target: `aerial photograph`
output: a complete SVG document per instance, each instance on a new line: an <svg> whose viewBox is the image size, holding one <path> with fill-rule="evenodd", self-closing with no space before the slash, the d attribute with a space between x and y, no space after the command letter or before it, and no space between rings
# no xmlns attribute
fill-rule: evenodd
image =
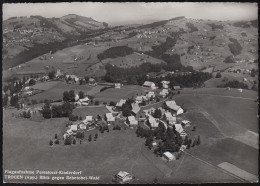
<svg viewBox="0 0 260 186"><path fill-rule="evenodd" d="M3 183L92 184L165 184L242 183L255 183L259 182L258 173L259 138L258 91L259 82L258 55L258 3L184 2L145 3L141 2L107 3L94 2L60 3L2 3L2 161Z"/></svg>

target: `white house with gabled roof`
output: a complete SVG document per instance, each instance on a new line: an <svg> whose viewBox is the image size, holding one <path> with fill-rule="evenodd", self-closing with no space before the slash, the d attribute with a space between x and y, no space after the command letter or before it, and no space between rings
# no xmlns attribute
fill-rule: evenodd
<svg viewBox="0 0 260 186"><path fill-rule="evenodd" d="M148 87L152 89L156 89L155 83L154 82L146 81L145 81L143 85L144 87Z"/></svg>

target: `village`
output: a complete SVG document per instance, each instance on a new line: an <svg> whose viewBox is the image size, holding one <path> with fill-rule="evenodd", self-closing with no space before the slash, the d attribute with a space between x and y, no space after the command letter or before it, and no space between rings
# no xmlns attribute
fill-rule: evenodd
<svg viewBox="0 0 260 186"><path fill-rule="evenodd" d="M153 81L145 81L143 84L144 93L127 99L120 99L118 102L110 101L104 104L108 112L104 114L92 115L86 113L85 116L79 116L73 114L69 115L69 120L66 124L65 132L62 137L58 137L56 133L53 140L52 138L49 143L50 147L58 145L75 145L83 143L84 139L84 135L98 130L102 133L105 131L109 132L109 128L115 130L127 129L132 130L140 130L140 128L151 131L163 130L166 131L171 130L178 135L182 139L180 145L177 149L168 149L172 152L166 151L159 154L168 161L170 161L179 159L179 151L183 151L191 146L201 142L194 141L188 139L189 133L185 132L187 127L196 130L196 125L192 124L183 114L188 110L178 105L174 100L174 95L180 94L181 88L180 86L174 86L173 90L169 89L169 81L161 81L162 86L160 90ZM89 86L94 87L100 84L93 78L89 78L87 81L75 75L64 75L58 68L55 72L53 71L47 75L41 74L33 76L24 77L23 79L26 80L22 86L21 91L16 93L19 97L19 99L27 99L31 96L41 93L42 91L33 88L39 83L60 81L69 84L67 85L79 84L80 80L84 82L82 86ZM36 106L42 103L27 104L19 102L21 103L17 107L20 111L16 114L12 114L12 117L29 119L41 115L45 106ZM70 104L74 105L75 108L95 108L102 104L97 101L93 101L93 97L86 96L82 91L78 92L73 92L74 99ZM156 137L151 140L150 138L145 141L149 141L146 145L151 149L156 149L160 140ZM129 177L128 173L120 172L117 176L122 182L129 181ZM120 83L115 83L114 85L110 84L110 88L121 90L125 86ZM55 106L64 104L64 93L62 102L52 102L50 108L54 108ZM95 141L97 140L99 134L89 134L89 138L84 140L92 141L92 135ZM12 97L9 95L8 100L10 103L15 93ZM19 80L13 84L15 86L19 85ZM8 90L7 92L2 94L8 94ZM47 101L44 101L46 106Z"/></svg>

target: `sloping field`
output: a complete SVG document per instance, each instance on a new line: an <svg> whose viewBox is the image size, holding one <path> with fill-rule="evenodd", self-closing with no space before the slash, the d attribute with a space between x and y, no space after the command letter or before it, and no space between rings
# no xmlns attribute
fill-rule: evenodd
<svg viewBox="0 0 260 186"><path fill-rule="evenodd" d="M50 88L43 92L29 97L30 99L34 99L38 101L46 99L50 99L55 100L62 99L63 97L63 92L66 91L74 90L75 93L79 93L79 91L83 91L86 95L87 93L87 92L93 88L92 86L84 85L71 84L67 84L63 82L59 82L53 86L52 87L48 84L51 82L45 82L41 85L44 87L48 88L49 85L50 87ZM53 85L52 83L51 85ZM36 85L37 87L37 84ZM39 86L40 88L40 85Z"/></svg>
<svg viewBox="0 0 260 186"><path fill-rule="evenodd" d="M121 99L133 98L132 97L133 95L134 99L138 93L138 95L144 94L144 93L146 89L141 86L135 85L126 85L119 89L113 88L111 88L106 90L97 94L96 93L95 100L96 100L108 102L113 101L117 102L118 101Z"/></svg>
<svg viewBox="0 0 260 186"><path fill-rule="evenodd" d="M58 81L50 81L48 82L37 82L35 85L31 86L31 88L40 90L44 90L44 91L49 89L53 87L58 85L60 82Z"/></svg>
<svg viewBox="0 0 260 186"><path fill-rule="evenodd" d="M82 117L84 120L87 115L89 115L95 117L99 114L102 118L106 113L110 113L109 112L105 106L100 106L94 107L96 106L90 106L92 107L87 107L77 108L73 110L73 114L75 114Z"/></svg>
<svg viewBox="0 0 260 186"><path fill-rule="evenodd" d="M245 171L227 162L224 162L218 165L218 166L229 172L242 178L250 182L257 182L258 180L257 176L256 176Z"/></svg>

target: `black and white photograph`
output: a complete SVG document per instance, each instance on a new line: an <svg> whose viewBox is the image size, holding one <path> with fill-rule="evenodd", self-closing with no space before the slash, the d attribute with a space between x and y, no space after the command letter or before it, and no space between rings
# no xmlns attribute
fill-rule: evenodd
<svg viewBox="0 0 260 186"><path fill-rule="evenodd" d="M177 184L230 183L258 183L259 128L258 99L259 76L258 61L258 4L252 2L244 3L232 2L109 2L83 2L9 3L5 1L2 5L2 159L3 183L66 184Z"/></svg>

